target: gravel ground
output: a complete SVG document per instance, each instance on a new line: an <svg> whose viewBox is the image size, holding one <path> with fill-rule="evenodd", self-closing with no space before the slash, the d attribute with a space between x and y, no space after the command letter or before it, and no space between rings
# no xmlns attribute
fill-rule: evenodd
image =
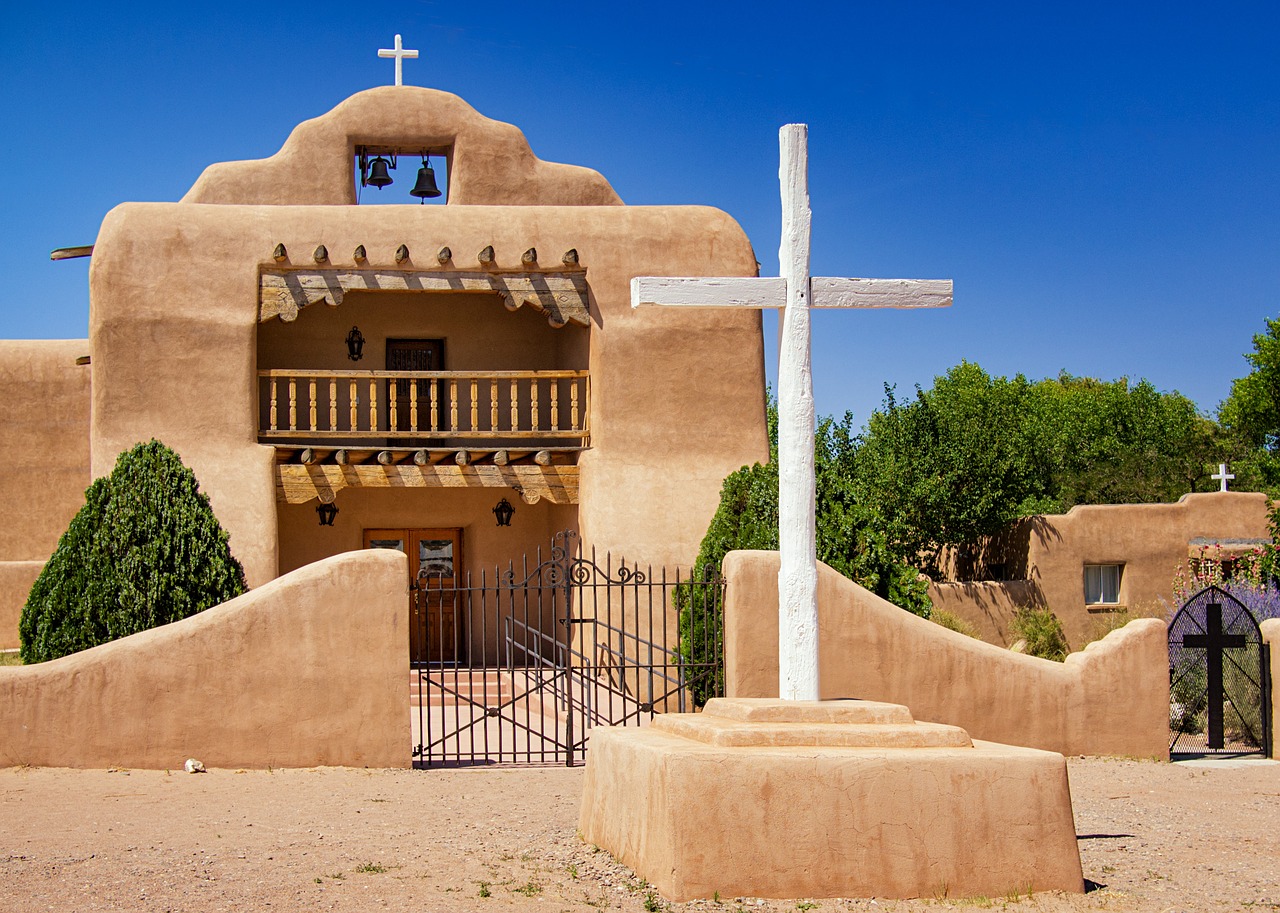
<svg viewBox="0 0 1280 913"><path fill-rule="evenodd" d="M1280 911L1280 763L1204 767L1101 759L1070 759L1069 766L1079 842L1086 877L1095 885L1088 894L967 899L768 901L738 898L668 905L627 870L576 838L576 822L583 770L562 768L416 771L334 769L208 772L92 771L34 768L0 770L0 911L157 911L285 910L394 911L737 911L1005 909L1023 911Z"/></svg>

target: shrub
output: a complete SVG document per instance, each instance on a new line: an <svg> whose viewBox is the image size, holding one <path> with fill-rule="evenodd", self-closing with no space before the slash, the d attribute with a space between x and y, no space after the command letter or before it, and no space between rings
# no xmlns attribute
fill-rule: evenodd
<svg viewBox="0 0 1280 913"><path fill-rule="evenodd" d="M930 612L929 619L942 627L975 639L980 639L977 629L970 623L954 613L934 606Z"/></svg>
<svg viewBox="0 0 1280 913"><path fill-rule="evenodd" d="M27 664L49 660L186 617L246 592L243 568L230 553L227 534L220 526L194 476L174 451L154 440L120 455L110 476L95 480L86 492L86 499L31 589L20 619L21 656Z"/></svg>
<svg viewBox="0 0 1280 913"><path fill-rule="evenodd" d="M1064 661L1069 651L1068 645L1060 621L1048 608L1032 608L1024 607L1017 610L1011 624L1012 629L1017 638L1025 643L1022 653L1059 662Z"/></svg>

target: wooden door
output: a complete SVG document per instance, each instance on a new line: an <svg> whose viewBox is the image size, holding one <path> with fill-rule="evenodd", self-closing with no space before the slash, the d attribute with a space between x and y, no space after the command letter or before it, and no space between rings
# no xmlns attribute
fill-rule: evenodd
<svg viewBox="0 0 1280 913"><path fill-rule="evenodd" d="M444 371L444 339L387 339L386 344L386 369L390 371ZM411 408L410 383L388 381L387 400L389 404L394 396L396 404L396 431L409 431L411 427ZM430 428L430 410L428 405L431 385L430 381L421 380L417 382L417 429L426 430Z"/></svg>
<svg viewBox="0 0 1280 913"><path fill-rule="evenodd" d="M422 529L368 529L364 531L365 547L370 548L393 548L406 553L409 559L409 579L417 585L410 589L409 604L410 658L412 664L437 663L452 664L459 660L459 642L464 633L463 611L465 604L455 585L462 568L461 528L426 528Z"/></svg>

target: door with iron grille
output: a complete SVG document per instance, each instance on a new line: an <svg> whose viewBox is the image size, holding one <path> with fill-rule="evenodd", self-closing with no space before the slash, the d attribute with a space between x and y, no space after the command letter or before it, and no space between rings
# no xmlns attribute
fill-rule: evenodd
<svg viewBox="0 0 1280 913"><path fill-rule="evenodd" d="M1268 754L1271 742L1269 649L1262 639L1259 624L1242 601L1214 585L1194 595L1179 610L1169 628L1171 755L1227 755Z"/></svg>

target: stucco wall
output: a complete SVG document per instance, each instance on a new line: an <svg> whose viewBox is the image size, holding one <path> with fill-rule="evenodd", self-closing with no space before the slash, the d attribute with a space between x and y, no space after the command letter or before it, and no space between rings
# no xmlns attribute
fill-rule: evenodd
<svg viewBox="0 0 1280 913"><path fill-rule="evenodd" d="M967 587L936 586L931 589L941 604L976 626L986 641L1004 644L1011 642L1008 623L1016 606L1046 606L1060 618L1070 645L1077 650L1097 634L1099 619L1111 607L1085 606L1084 569L1085 564L1123 564L1119 604L1137 615L1154 616L1164 614L1160 599L1171 600L1175 568L1187 562L1189 545L1193 539L1268 538L1268 499L1263 493L1215 492L1189 494L1172 504L1108 505L1078 506L1063 514L1042 516L1019 522L1015 536L1000 537L987 557L1013 568L1025 568L1026 583L1007 587L1004 581L988 581Z"/></svg>
<svg viewBox="0 0 1280 913"><path fill-rule="evenodd" d="M26 562L0 562L0 650L10 650L20 647L19 626L22 611L31 588L44 565L44 561L28 561Z"/></svg>
<svg viewBox="0 0 1280 913"><path fill-rule="evenodd" d="M1271 729L1272 735L1270 757L1280 759L1280 619L1268 619L1260 624L1263 641L1269 644L1270 654L1271 712Z"/></svg>
<svg viewBox="0 0 1280 913"><path fill-rule="evenodd" d="M396 551L360 551L309 566L196 616L48 663L23 667L0 667L0 767L26 764L39 766L177 768L190 756L216 767L297 767L323 765L407 767L411 759L404 557Z"/></svg>
<svg viewBox="0 0 1280 913"><path fill-rule="evenodd" d="M0 426L6 454L5 472L0 475L0 650L18 646L17 623L30 586L83 501L84 492L90 483L89 424L91 366L75 364L77 358L91 353L88 340L34 340L26 341L0 341Z"/></svg>
<svg viewBox="0 0 1280 913"><path fill-rule="evenodd" d="M1022 655L952 632L890 604L822 564L819 576L821 698L857 698L905 704L918 720L962 726L975 738L1063 753L1165 758L1168 746L1168 658L1164 623L1151 619L1137 620L1061 664ZM726 688L730 697L778 697L778 553L742 551L727 555L723 567L727 582L725 613Z"/></svg>

